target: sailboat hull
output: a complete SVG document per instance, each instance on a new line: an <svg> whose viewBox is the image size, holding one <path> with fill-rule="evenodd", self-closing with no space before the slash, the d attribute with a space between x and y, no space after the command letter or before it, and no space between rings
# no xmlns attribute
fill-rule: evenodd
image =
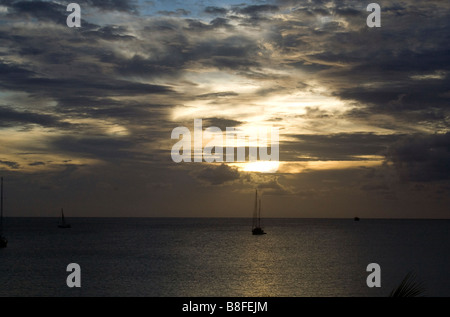
<svg viewBox="0 0 450 317"><path fill-rule="evenodd" d="M266 234L262 228L255 228L252 230L252 234L255 235L264 235Z"/></svg>

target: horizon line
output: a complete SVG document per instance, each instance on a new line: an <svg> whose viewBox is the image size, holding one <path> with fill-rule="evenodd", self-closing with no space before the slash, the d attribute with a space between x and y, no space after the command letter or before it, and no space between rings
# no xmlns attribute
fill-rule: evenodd
<svg viewBox="0 0 450 317"><path fill-rule="evenodd" d="M203 216L66 216L66 218L75 219L79 218L80 219L84 218L101 219L252 219L252 217L224 217L226 216L219 217L209 216L211 217ZM316 218L308 217L265 217L264 220L283 219L293 219L316 220L354 220L355 217L314 217ZM367 218L357 217L361 220L450 220L450 218L417 218L419 217L411 218L377 218L371 217ZM3 218L54 218L60 218L60 216L8 216Z"/></svg>

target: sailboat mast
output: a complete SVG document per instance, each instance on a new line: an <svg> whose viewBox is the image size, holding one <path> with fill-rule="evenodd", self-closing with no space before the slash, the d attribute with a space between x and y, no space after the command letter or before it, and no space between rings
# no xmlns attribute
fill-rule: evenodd
<svg viewBox="0 0 450 317"><path fill-rule="evenodd" d="M259 199L259 208L258 223L258 227L261 227L261 199Z"/></svg>
<svg viewBox="0 0 450 317"><path fill-rule="evenodd" d="M1 186L0 193L1 191L0 198L0 238L3 234L3 177L1 177Z"/></svg>
<svg viewBox="0 0 450 317"><path fill-rule="evenodd" d="M257 208L258 200L258 193L256 189L255 198L254 212L253 217L253 226L254 228L257 227L257 214L258 206Z"/></svg>

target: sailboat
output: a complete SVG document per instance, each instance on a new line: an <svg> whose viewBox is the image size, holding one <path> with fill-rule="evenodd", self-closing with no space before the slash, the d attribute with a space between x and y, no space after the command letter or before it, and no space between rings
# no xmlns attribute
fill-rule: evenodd
<svg viewBox="0 0 450 317"><path fill-rule="evenodd" d="M261 224L261 199L259 199L259 209L258 206L258 192L256 189L255 202L253 218L252 234L255 235L263 235L267 233L262 229Z"/></svg>
<svg viewBox="0 0 450 317"><path fill-rule="evenodd" d="M58 228L64 228L62 229L71 228L71 225L67 223L66 223L64 215L63 209L61 209L61 222L58 226Z"/></svg>
<svg viewBox="0 0 450 317"><path fill-rule="evenodd" d="M0 205L0 248L6 248L7 246L8 240L3 235L3 177L1 177L1 187L0 192L1 190Z"/></svg>

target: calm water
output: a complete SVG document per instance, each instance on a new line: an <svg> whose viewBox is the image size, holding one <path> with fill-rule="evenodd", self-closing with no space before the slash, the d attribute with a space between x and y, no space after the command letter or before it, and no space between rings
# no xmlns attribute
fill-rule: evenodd
<svg viewBox="0 0 450 317"><path fill-rule="evenodd" d="M264 236L252 236L250 231L251 219L70 219L72 229L57 229L55 219L7 219L8 248L0 250L0 296L196 296L274 296L278 297L329 296L387 296L409 271L415 271L420 279L426 284L427 296L450 296L450 241L449 237L450 221L420 220L363 220L359 223L352 220L268 219L264 223L268 234ZM382 288L370 290L366 285L366 266L373 262L380 264L382 269ZM77 262L81 267L82 289L69 289L66 285L66 265Z"/></svg>

